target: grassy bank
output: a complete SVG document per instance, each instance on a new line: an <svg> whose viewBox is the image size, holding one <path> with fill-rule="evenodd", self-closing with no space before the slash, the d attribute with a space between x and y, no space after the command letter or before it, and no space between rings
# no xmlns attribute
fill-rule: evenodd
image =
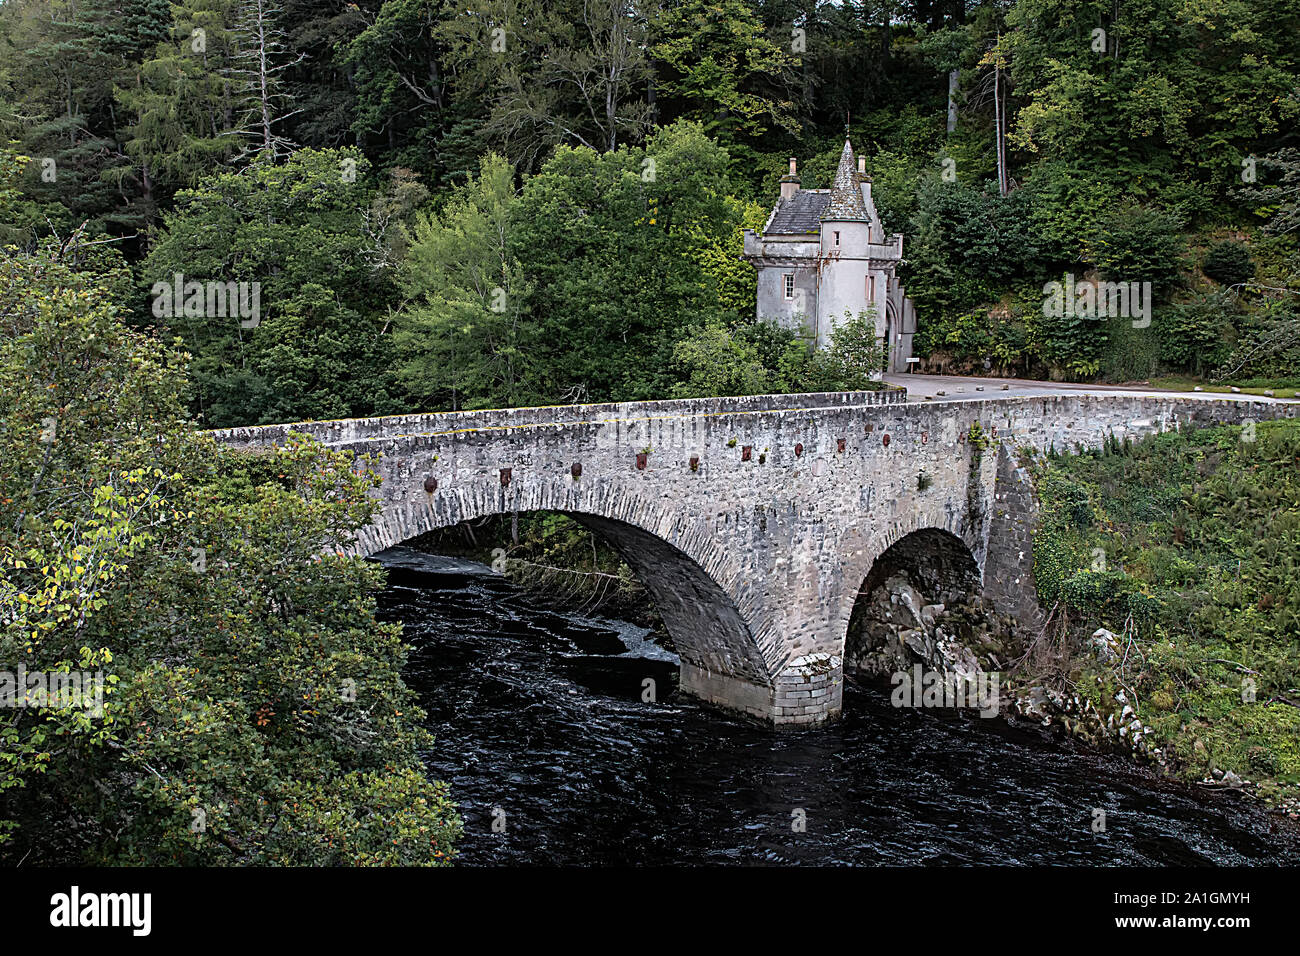
<svg viewBox="0 0 1300 956"><path fill-rule="evenodd" d="M1212 382L1188 376L1164 376L1151 379L1149 384L1155 388L1182 391L1190 391L1198 387L1207 392L1230 393L1235 386L1244 394L1264 395L1268 391L1276 398L1295 398L1300 392L1300 379L1292 378L1264 379L1246 379L1223 382Z"/></svg>
<svg viewBox="0 0 1300 956"><path fill-rule="evenodd" d="M1035 541L1035 576L1042 605L1054 612L1049 632L1062 653L1037 676L1060 692L1088 700L1103 719L1139 721L1173 773L1195 780L1242 777L1270 798L1300 794L1300 421L1284 421L1159 435L1135 444L1112 445L1100 452L1051 458L1038 471L1044 519ZM1098 628L1107 628L1115 637L1092 638Z"/></svg>

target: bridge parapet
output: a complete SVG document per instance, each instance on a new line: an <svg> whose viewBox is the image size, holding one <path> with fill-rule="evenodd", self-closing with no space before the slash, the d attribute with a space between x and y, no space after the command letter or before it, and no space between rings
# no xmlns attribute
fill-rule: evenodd
<svg viewBox="0 0 1300 956"><path fill-rule="evenodd" d="M822 409L899 404L906 402L906 390L887 388L882 390L631 402L544 406L509 409L473 410L251 426L215 430L211 433L220 441L235 444L276 444L286 439L290 430L306 433L329 445L355 441L489 429L506 429L540 425L570 425L730 414L757 414L772 411Z"/></svg>

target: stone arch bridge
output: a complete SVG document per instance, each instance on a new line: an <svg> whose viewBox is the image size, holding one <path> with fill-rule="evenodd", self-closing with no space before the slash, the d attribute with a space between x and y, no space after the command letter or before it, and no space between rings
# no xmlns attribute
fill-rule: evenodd
<svg viewBox="0 0 1300 956"><path fill-rule="evenodd" d="M1019 458L1023 451L1099 446L1107 437L1135 437L1189 423L1211 424L1294 416L1299 405L1270 402L1132 393L1072 393L920 403L897 390L585 405L412 415L227 429L213 434L234 445L275 445L297 430L341 450L377 456L383 512L355 538L354 552L366 556L428 531L493 514L539 510L566 512L610 540L650 591L680 654L682 689L708 701L781 725L816 724L839 713L845 636L857 596L883 553L965 563L1000 608L1023 617L1037 612L1031 573L1035 498Z"/></svg>

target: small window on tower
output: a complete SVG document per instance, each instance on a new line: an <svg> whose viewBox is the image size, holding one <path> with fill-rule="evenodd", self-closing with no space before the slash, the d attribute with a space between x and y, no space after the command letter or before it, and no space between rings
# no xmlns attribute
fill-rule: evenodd
<svg viewBox="0 0 1300 956"><path fill-rule="evenodd" d="M834 246L838 247L840 244L840 231L833 231L834 242Z"/></svg>
<svg viewBox="0 0 1300 956"><path fill-rule="evenodd" d="M793 300L795 288L795 274L784 274L783 278L784 282L784 298L787 300Z"/></svg>

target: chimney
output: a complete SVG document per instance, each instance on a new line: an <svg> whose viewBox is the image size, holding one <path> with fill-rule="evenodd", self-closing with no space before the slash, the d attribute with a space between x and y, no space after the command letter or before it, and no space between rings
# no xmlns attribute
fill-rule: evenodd
<svg viewBox="0 0 1300 956"><path fill-rule="evenodd" d="M782 200L788 199L794 196L800 189L800 180L797 174L797 158L791 157L789 161L789 173L780 179L780 195Z"/></svg>
<svg viewBox="0 0 1300 956"><path fill-rule="evenodd" d="M865 156L858 156L858 164L857 179L862 196L864 204L869 210L875 208L871 198L872 180L865 167ZM869 243L880 240L874 234L874 224L868 224L867 239Z"/></svg>

